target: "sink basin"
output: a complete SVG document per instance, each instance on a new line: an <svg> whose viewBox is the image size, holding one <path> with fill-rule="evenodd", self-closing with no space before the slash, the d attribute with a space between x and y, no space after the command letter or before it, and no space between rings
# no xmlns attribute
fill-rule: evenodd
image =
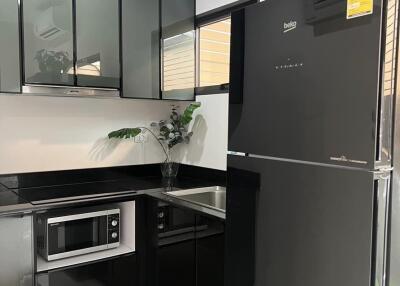
<svg viewBox="0 0 400 286"><path fill-rule="evenodd" d="M193 189L174 191L166 193L166 194L189 202L221 211L225 212L226 208L226 190L224 187L217 186L213 187L210 187Z"/></svg>

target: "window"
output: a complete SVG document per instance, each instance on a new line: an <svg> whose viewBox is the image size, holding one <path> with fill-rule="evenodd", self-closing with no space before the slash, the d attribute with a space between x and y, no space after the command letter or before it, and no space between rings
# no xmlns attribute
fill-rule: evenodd
<svg viewBox="0 0 400 286"><path fill-rule="evenodd" d="M199 35L198 66L198 80L197 85L198 87L217 86L229 83L230 65L230 51L231 29L231 20L230 17L206 25L200 26L198 34Z"/></svg>

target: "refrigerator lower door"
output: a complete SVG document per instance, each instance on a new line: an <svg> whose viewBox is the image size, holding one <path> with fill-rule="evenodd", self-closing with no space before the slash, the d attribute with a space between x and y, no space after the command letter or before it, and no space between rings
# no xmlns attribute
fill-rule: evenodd
<svg viewBox="0 0 400 286"><path fill-rule="evenodd" d="M387 196L388 177L365 171L350 169L326 167L246 157L230 156L228 161L227 218L226 236L227 240L226 275L227 285L254 286L272 285L277 286L349 286L384 285L386 236Z"/></svg>

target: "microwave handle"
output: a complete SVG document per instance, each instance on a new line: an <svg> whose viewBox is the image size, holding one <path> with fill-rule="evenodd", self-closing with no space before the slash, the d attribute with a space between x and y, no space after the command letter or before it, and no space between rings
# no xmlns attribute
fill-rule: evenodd
<svg viewBox="0 0 400 286"><path fill-rule="evenodd" d="M63 222L77 220L89 218L99 217L102 216L106 216L110 214L119 214L119 210L110 210L112 211L107 210L105 211L101 211L86 213L71 215L64 216L51 218L48 218L48 224L54 223L58 223Z"/></svg>

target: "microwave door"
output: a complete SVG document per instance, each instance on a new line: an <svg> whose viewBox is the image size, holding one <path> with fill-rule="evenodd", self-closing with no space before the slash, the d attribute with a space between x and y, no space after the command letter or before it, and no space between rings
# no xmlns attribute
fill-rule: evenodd
<svg viewBox="0 0 400 286"><path fill-rule="evenodd" d="M48 226L48 259L49 261L98 251L107 249L107 215L99 216L65 221L51 222L51 218L49 221Z"/></svg>

